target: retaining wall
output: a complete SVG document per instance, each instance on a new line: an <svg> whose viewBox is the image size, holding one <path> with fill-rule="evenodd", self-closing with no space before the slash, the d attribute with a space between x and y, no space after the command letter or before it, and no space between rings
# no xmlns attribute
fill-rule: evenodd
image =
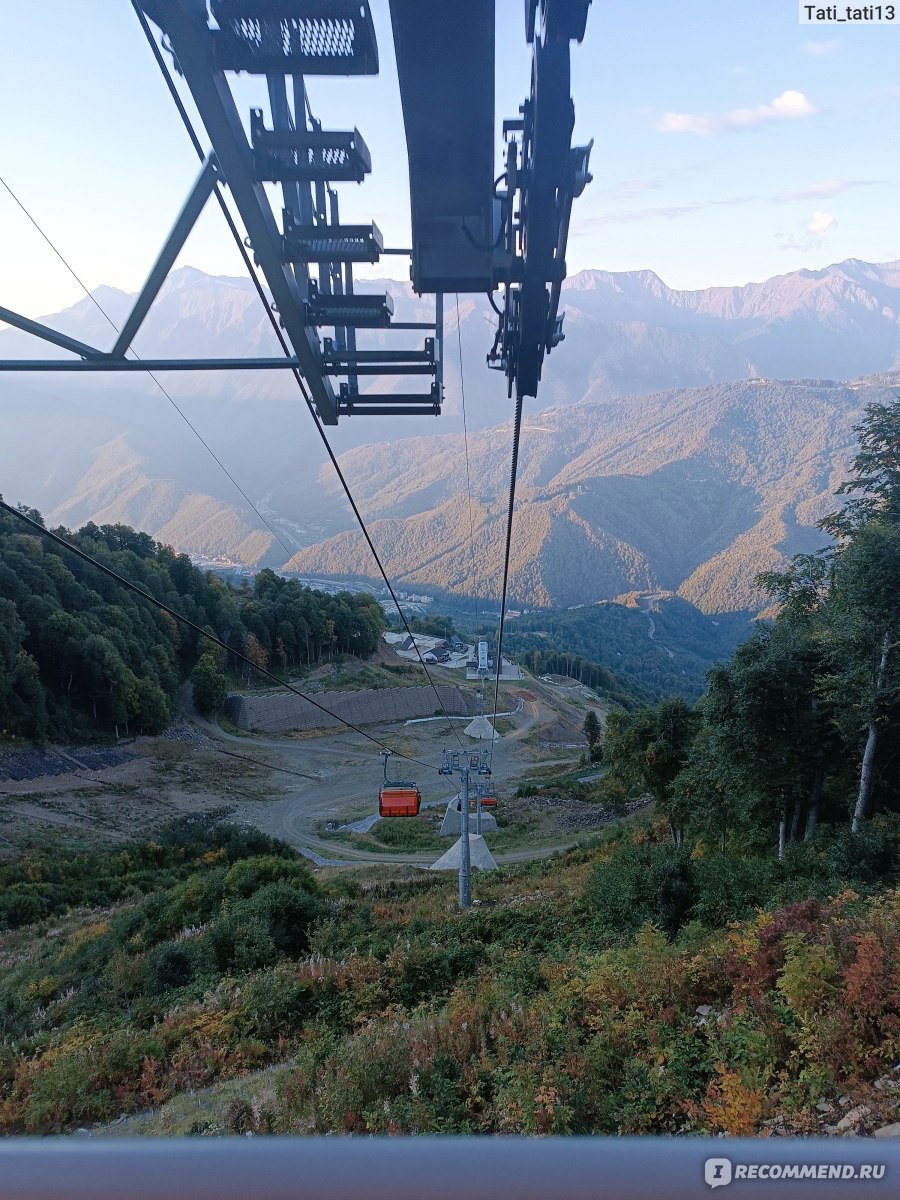
<svg viewBox="0 0 900 1200"><path fill-rule="evenodd" d="M292 694L261 696L233 694L226 699L225 710L228 717L239 728L259 732L276 732L299 731L340 726L342 720L358 725L403 721L412 718L432 715L440 707L432 687L370 689L361 691L324 692L315 694L315 700L335 716L322 711L305 699ZM474 692L451 685L437 685L437 691L448 715L474 716L477 710Z"/></svg>

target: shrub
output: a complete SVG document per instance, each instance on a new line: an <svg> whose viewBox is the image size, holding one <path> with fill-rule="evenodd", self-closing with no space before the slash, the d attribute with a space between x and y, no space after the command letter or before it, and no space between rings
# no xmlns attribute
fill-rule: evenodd
<svg viewBox="0 0 900 1200"><path fill-rule="evenodd" d="M697 898L693 911L693 918L710 927L721 927L734 920L750 916L754 909L765 904L772 892L776 868L772 860L742 858L728 854L710 854L694 861L694 876L697 887Z"/></svg>
<svg viewBox="0 0 900 1200"><path fill-rule="evenodd" d="M694 875L694 864L687 852L662 844L627 845L607 863L602 863L596 868L588 890L588 896L601 929L613 938L632 934L650 920L672 938L687 921L699 895Z"/></svg>
<svg viewBox="0 0 900 1200"><path fill-rule="evenodd" d="M286 880L295 886L310 892L318 890L311 873L304 862L271 855L263 855L239 859L228 871L224 878L224 894L244 898L249 897L265 885L280 880Z"/></svg>
<svg viewBox="0 0 900 1200"><path fill-rule="evenodd" d="M311 926L327 911L323 902L316 896L285 878L266 885L246 899L234 901L203 935L200 952L210 957L218 971L257 969L274 964L280 956L296 957L309 950Z"/></svg>
<svg viewBox="0 0 900 1200"><path fill-rule="evenodd" d="M190 982L194 975L194 965L192 955L187 948L176 943L167 943L157 948L150 960L150 979L156 990L160 992L183 986Z"/></svg>
<svg viewBox="0 0 900 1200"><path fill-rule="evenodd" d="M31 924L40 919L47 911L46 907L37 896L14 890L0 896L0 929L14 929Z"/></svg>

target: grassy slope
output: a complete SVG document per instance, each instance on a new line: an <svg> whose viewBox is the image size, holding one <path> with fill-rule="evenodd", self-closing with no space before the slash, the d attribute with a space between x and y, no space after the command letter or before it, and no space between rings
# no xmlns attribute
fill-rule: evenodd
<svg viewBox="0 0 900 1200"><path fill-rule="evenodd" d="M455 912L455 880L385 867L313 880L289 851L257 834L182 822L157 841L67 862L48 852L3 868L6 896L50 897L59 911L2 936L0 1004L7 1039L0 1052L0 1127L8 1132L48 1132L108 1121L246 1076L248 1084L181 1100L145 1126L145 1132L203 1131L758 1132L776 1115L797 1132L816 1128L821 1097L865 1096L882 1124L896 1093L868 1086L896 1063L900 1041L893 1001L900 979L900 891L875 893L885 857L896 850L896 831L874 827L864 844L828 835L815 848L801 847L784 869L768 861L702 858L679 867L682 889L672 888L671 852L646 823L555 859L476 877L477 907L463 916ZM65 914L67 896L82 906Z"/></svg>

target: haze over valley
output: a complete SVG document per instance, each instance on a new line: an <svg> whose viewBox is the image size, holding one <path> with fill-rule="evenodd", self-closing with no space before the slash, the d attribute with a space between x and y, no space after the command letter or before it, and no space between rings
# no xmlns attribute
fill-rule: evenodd
<svg viewBox="0 0 900 1200"><path fill-rule="evenodd" d="M584 271L568 279L564 292L566 342L546 363L539 403L526 410L510 588L511 599L542 605L579 605L633 590L671 589L709 613L758 605L751 580L793 554L822 544L815 523L829 508L854 446L851 430L866 403L890 395L900 378L900 263L876 265L851 260L820 271L800 271L748 286L679 293L650 272ZM266 528L150 379L97 376L6 376L0 423L0 468L5 496L39 506L52 524L126 523L194 555L224 555L248 564L366 577L376 573L289 373L167 374L163 385L279 535ZM349 418L329 434L393 578L452 591L466 587L471 571L454 302L449 300L445 326L446 401L442 418ZM463 297L459 310L479 576L484 593L498 591L511 407L501 378L484 369L494 321L486 300ZM276 354L278 350L250 283L185 269L175 272L153 308L136 347L143 356ZM103 314L87 299L45 321L89 343L106 345L113 335ZM388 280L363 286L391 290L400 320L427 319L433 303ZM3 357L39 357L50 349L15 329L0 333ZM129 296L101 287L96 299L117 325L129 309Z"/></svg>

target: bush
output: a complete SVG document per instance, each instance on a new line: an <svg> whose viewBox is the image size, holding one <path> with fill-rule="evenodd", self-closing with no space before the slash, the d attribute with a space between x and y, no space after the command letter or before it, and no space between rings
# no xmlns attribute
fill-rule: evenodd
<svg viewBox="0 0 900 1200"><path fill-rule="evenodd" d="M698 896L693 863L687 852L664 844L645 844L637 846L631 845L618 852L609 863L601 864L596 868L588 888L588 900L604 933L615 938L630 936L649 920L672 938L689 919Z"/></svg>
<svg viewBox="0 0 900 1200"><path fill-rule="evenodd" d="M692 916L708 927L721 927L734 920L751 915L754 909L765 905L772 892L778 866L771 860L741 858L728 854L717 853L705 856L694 862L694 876L698 892Z"/></svg>
<svg viewBox="0 0 900 1200"><path fill-rule="evenodd" d="M262 887L247 899L237 900L211 925L202 939L201 952L211 956L216 969L223 972L233 969L250 970L272 965L282 956L297 957L309 950L311 926L327 911L320 898L289 880L282 879Z"/></svg>
<svg viewBox="0 0 900 1200"><path fill-rule="evenodd" d="M311 873L305 863L271 855L265 855L239 859L228 871L224 879L224 893L246 899L267 884L280 880L286 880L295 886L310 892L318 890Z"/></svg>
<svg viewBox="0 0 900 1200"><path fill-rule="evenodd" d="M31 924L40 919L47 911L46 907L36 896L13 890L0 897L0 929L14 929Z"/></svg>
<svg viewBox="0 0 900 1200"><path fill-rule="evenodd" d="M161 946L155 951L150 961L150 978L155 989L161 992L174 988L182 987L191 981L194 975L194 965L191 954L186 947L173 943L169 943Z"/></svg>

